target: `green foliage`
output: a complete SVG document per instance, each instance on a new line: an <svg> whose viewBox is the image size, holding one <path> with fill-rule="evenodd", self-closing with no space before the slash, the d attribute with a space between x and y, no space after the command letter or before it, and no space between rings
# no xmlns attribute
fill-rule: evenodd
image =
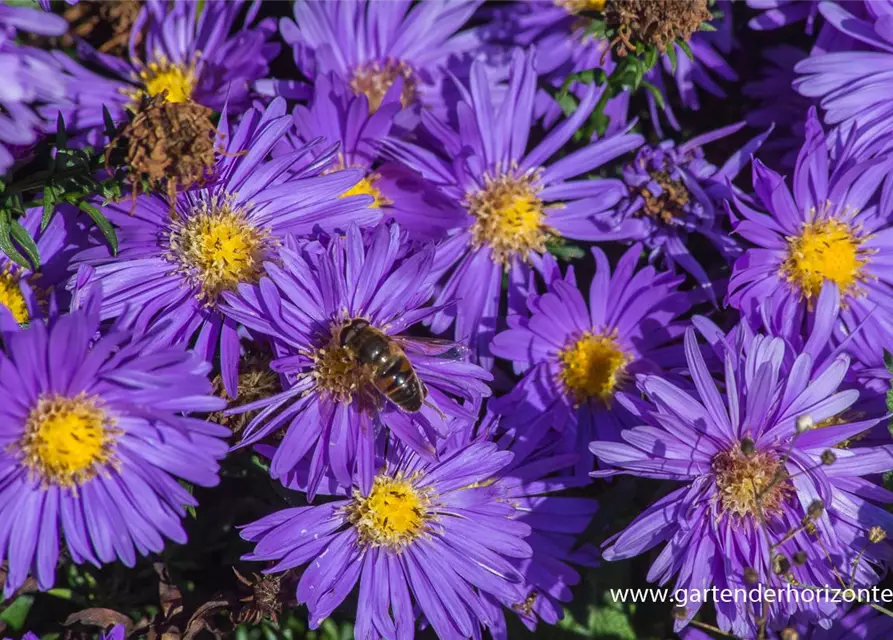
<svg viewBox="0 0 893 640"><path fill-rule="evenodd" d="M54 144L38 153L38 159L29 164L27 177L6 183L0 178L0 248L10 259L26 268L37 269L42 261L37 247L27 230L17 221L32 207L42 207L41 231L45 229L62 204L71 205L83 212L98 226L113 252L117 252L117 240L114 228L97 207L87 200L99 197L105 202L121 199L123 192L123 178L116 172L103 172L106 162L105 155L89 146L78 148L70 147L64 120L59 114ZM118 136L108 112L104 110L105 134L112 141ZM35 166L46 168L29 171Z"/></svg>
<svg viewBox="0 0 893 640"><path fill-rule="evenodd" d="M637 635L630 623L628 615L619 604L611 604L603 606L589 604L587 608L587 616L584 622L575 619L570 611L566 610L564 618L559 624L559 628L576 635L588 638L598 638L622 640L637 640Z"/></svg>
<svg viewBox="0 0 893 640"><path fill-rule="evenodd" d="M10 628L15 631L24 631L26 620L34 602L34 596L28 595L21 595L16 599L0 613L0 622L4 623Z"/></svg>

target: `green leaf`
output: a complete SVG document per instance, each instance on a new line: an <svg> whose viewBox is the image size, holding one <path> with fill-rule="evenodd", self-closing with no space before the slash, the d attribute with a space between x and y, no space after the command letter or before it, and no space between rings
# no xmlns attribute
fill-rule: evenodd
<svg viewBox="0 0 893 640"><path fill-rule="evenodd" d="M34 596L30 595L21 595L6 608L0 615L0 620L17 632L23 630L30 610L34 601Z"/></svg>
<svg viewBox="0 0 893 640"><path fill-rule="evenodd" d="M717 29L712 23L708 22L702 22L699 28L700 31L713 32L717 31Z"/></svg>
<svg viewBox="0 0 893 640"><path fill-rule="evenodd" d="M59 112L57 117L56 132L56 140L55 145L58 149L62 149L66 148L68 139L67 133L63 116L61 112Z"/></svg>
<svg viewBox="0 0 893 640"><path fill-rule="evenodd" d="M893 373L893 353L886 349L883 349L883 361L888 372Z"/></svg>
<svg viewBox="0 0 893 640"><path fill-rule="evenodd" d="M36 270L41 266L39 249L28 231L17 221L13 220L11 223L11 237L23 248L33 267L33 270Z"/></svg>
<svg viewBox="0 0 893 640"><path fill-rule="evenodd" d="M651 83L647 81L643 80L642 85L654 98L660 108L663 109L665 108L665 101L663 96L661 92L658 87Z"/></svg>
<svg viewBox="0 0 893 640"><path fill-rule="evenodd" d="M694 56L689 43L680 39L676 41L678 45L690 60L694 61Z"/></svg>
<svg viewBox="0 0 893 640"><path fill-rule="evenodd" d="M11 237L12 231L11 227L12 221L8 210L3 210L0 214L0 249L13 261L27 269L32 268L27 260L18 250L14 245Z"/></svg>
<svg viewBox="0 0 893 640"><path fill-rule="evenodd" d="M50 221L55 210L56 200L55 190L50 186L48 186L44 189L43 196L43 213L40 228L41 232L45 231Z"/></svg>
<svg viewBox="0 0 893 640"><path fill-rule="evenodd" d="M562 109L565 116L570 116L575 112L578 106L577 100L571 94L566 94L557 98L558 103Z"/></svg>
<svg viewBox="0 0 893 640"><path fill-rule="evenodd" d="M583 248L568 242L561 238L557 238L547 242L546 249L553 255L560 260L569 261L573 259L581 258L586 255Z"/></svg>
<svg viewBox="0 0 893 640"><path fill-rule="evenodd" d="M671 46L667 49L666 54L670 62L671 66L671 70L675 73L677 65L677 56L675 46Z"/></svg>
<svg viewBox="0 0 893 640"><path fill-rule="evenodd" d="M116 255L118 250L118 243L115 230L113 226L97 207L85 201L78 202L78 208L87 213L103 234L111 249L113 255Z"/></svg>
<svg viewBox="0 0 893 640"><path fill-rule="evenodd" d="M643 58L646 67L650 69L654 67L657 61L658 57L658 52L657 48L652 46L647 49Z"/></svg>

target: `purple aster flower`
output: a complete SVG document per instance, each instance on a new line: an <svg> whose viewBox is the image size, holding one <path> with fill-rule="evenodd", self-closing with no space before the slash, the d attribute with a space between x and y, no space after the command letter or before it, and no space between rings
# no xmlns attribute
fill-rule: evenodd
<svg viewBox="0 0 893 640"><path fill-rule="evenodd" d="M152 335L136 333L120 321L100 335L99 295L87 295L84 306L65 315L52 314L47 323L35 322L28 329L3 331L0 358L0 395L7 400L0 409L0 557L9 565L3 594L8 598L33 571L41 590L53 587L62 537L73 562L99 565L119 560L132 567L137 556L162 551L165 537L183 544L187 537L180 521L196 501L177 479L208 487L218 483L218 461L227 452L227 429L199 419L184 417L183 411L219 411L226 403L210 394L209 366L182 346L160 347Z"/></svg>
<svg viewBox="0 0 893 640"><path fill-rule="evenodd" d="M474 51L480 42L474 30L461 31L482 0L433 0L413 5L409 0L382 1L350 0L339 2L320 2L300 0L294 3L294 20L285 18L279 23L283 40L293 47L295 64L302 73L313 81L328 73L334 73L357 94L363 94L368 98L370 110L375 111L396 79L402 79L401 100L404 107L420 104L428 108L442 107L444 103L441 87L447 70L461 72L462 59Z"/></svg>
<svg viewBox="0 0 893 640"><path fill-rule="evenodd" d="M735 264L729 285L728 303L746 314L756 313L763 300L771 298L779 305L811 305L826 281L834 282L840 290L844 306L859 307L866 311L878 307L877 312L889 316L893 311L893 288L885 266L891 249L889 184L880 189L890 165L885 157L867 158L839 150L829 160L829 144L812 108L806 123L806 139L798 157L793 176L793 194L782 176L755 160L753 171L754 189L767 214L756 210L750 201L735 196L734 204L742 219L735 227L736 233L756 246L745 251Z"/></svg>
<svg viewBox="0 0 893 640"><path fill-rule="evenodd" d="M23 31L41 35L61 35L68 29L67 21L58 16L48 15L37 9L0 5L0 77L3 81L0 85L0 178L6 174L27 148L34 144L51 122L35 108L35 103L58 104L65 98L68 79L58 64L49 53L30 47L18 45L16 41L17 31Z"/></svg>
<svg viewBox="0 0 893 640"><path fill-rule="evenodd" d="M244 114L238 126L231 130L225 113L219 126L221 147L212 181L204 187L177 194L175 203L155 194L104 206L103 213L117 228L119 252L113 257L104 242L75 256L76 262L93 265L104 289L103 318L133 315L143 327L162 319L167 325L161 334L171 341L195 339L195 350L210 361L219 351L221 372L226 391L233 398L237 392L239 345L236 322L224 318L216 308L220 294L242 283L256 283L262 277L266 260L273 260L285 233L308 234L316 229L335 230L354 222L365 226L377 223L382 214L365 206L371 197L341 197L362 177L359 171L337 171L321 175L333 159L334 147L315 158L308 146L269 160L268 155L293 124L285 110L285 100L277 99L263 111L252 109Z"/></svg>
<svg viewBox="0 0 893 640"><path fill-rule="evenodd" d="M623 178L626 185L626 195L611 212L599 221L600 231L590 234L593 240L641 240L651 251L649 260L665 262L669 267L679 266L692 275L711 297L715 297L711 279L689 250L690 236L697 233L711 242L728 263L740 254L740 247L729 235L728 215L723 204L735 190L730 181L736 177L768 135L768 131L755 137L728 158L722 167L716 167L705 158L702 146L737 132L745 126L743 122L697 136L678 146L671 140L641 148L633 161L623 168Z"/></svg>
<svg viewBox="0 0 893 640"><path fill-rule="evenodd" d="M270 366L286 378L288 388L284 392L232 410L241 411L264 408L245 429L241 446L252 445L283 426L288 429L271 460L271 476L281 478L294 469L310 451L312 458L308 494L312 497L327 470L344 486L349 486L354 473L371 478L375 438L385 429L425 458L434 456L436 440L448 436L452 427L446 416L475 421L478 400L490 393L485 381L492 377L477 366L463 361L436 357L450 347L433 347L404 337L408 328L434 315L440 308L427 306L434 290L432 246L411 254L398 226L380 226L366 238L352 225L344 236L300 243L292 241L280 251L279 264L265 263L266 274L256 286L240 284L238 294L226 293L225 315L272 339L277 358ZM375 388L375 371L359 363L353 348L342 344L344 328L361 318L375 331L386 334L401 347L424 392L415 396L418 407L388 399Z"/></svg>
<svg viewBox="0 0 893 640"><path fill-rule="evenodd" d="M115 121L123 120L128 109L134 110L143 96L156 96L166 91L167 100L174 102L192 101L221 112L225 106L231 114L240 114L250 106L254 82L268 75L268 63L279 53L279 45L269 40L275 32L275 23L271 17L253 24L261 3L250 4L243 19L243 1L208 2L199 10L200 3L191 1L167 2L152 0L142 7L131 31L128 60L94 51L86 42L79 42L79 56L103 71L103 75L87 70L59 51L56 55L74 77L71 94L74 105L64 112L66 124L75 130L100 132L103 127L103 107L107 108Z"/></svg>
<svg viewBox="0 0 893 640"><path fill-rule="evenodd" d="M830 126L872 125L872 131L866 135L874 137L887 131L893 122L893 112L887 91L893 67L893 28L891 24L888 4L883 2L842 3L820 2L819 9L829 25L825 28L840 35L837 42L823 47L796 65L795 69L802 77L794 82L794 88L808 98L818 100L825 111L825 123Z"/></svg>
<svg viewBox="0 0 893 640"><path fill-rule="evenodd" d="M372 196L372 208L380 210L385 218L401 218L408 215L450 208L450 203L428 182L402 164L381 158L382 143L388 135L403 131L398 121L406 113L400 102L403 80L398 77L383 98L381 105L374 112L370 112L368 98L363 93L355 94L335 73L319 76L315 84L310 107L299 105L294 108L294 132L282 143L282 148L296 150L322 138L323 145L316 144L319 153L338 143L339 153L335 168L361 169L365 176L345 194ZM435 224L445 216L434 214L424 232L415 235L429 239L440 239L446 231Z"/></svg>
<svg viewBox="0 0 893 640"><path fill-rule="evenodd" d="M608 561L633 557L666 542L652 566L647 579L664 585L676 575L676 589L775 587L791 584L805 586L863 587L875 584L893 553L883 538L893 524L893 516L876 504L893 502L893 494L864 478L893 469L893 446L846 448L841 443L875 425L880 417L856 422L834 421L857 401L858 390L838 391L850 363L845 354L823 359L819 354L830 338L834 323L820 314L836 304L836 296L822 296L812 333L801 350L783 339L740 330L730 338L704 317L694 319L709 352L723 364L720 385L710 374L693 328L685 334L685 351L692 382L681 387L657 375L639 376L638 386L645 399L625 402L642 425L621 432L622 442L594 441L590 448L599 460L613 469L592 473L599 477L620 474L675 481L683 484L647 509L609 543L603 554ZM715 602L718 627L740 637L756 637L756 616L764 616L772 629L786 626L789 617L826 626L841 613L834 602L786 601L762 603L756 611L737 603ZM696 614L701 603L690 603L676 629L683 627Z"/></svg>
<svg viewBox="0 0 893 640"><path fill-rule="evenodd" d="M529 145L536 80L533 56L516 49L506 98L496 106L481 62L472 63L470 87L458 107L462 126L456 131L425 117L426 128L442 151L437 153L409 142L392 139L388 143L396 157L431 181L453 206L446 208L403 213L396 219L411 232L430 229L430 225L449 230L437 253L435 269L447 279L437 298L438 306L456 299L457 303L440 311L431 324L433 332L442 333L455 321L455 338L474 347L487 366L493 363L486 351L500 317L502 278L507 274L509 280L508 295L510 310L520 310L523 305L522 287L549 244L568 238L587 240L598 237L597 217L615 204L627 192L622 182L615 179L573 180L640 146L641 136L623 133L591 142L553 162L548 161L567 144L595 106L601 90L591 85L575 113L550 131L537 145Z"/></svg>
<svg viewBox="0 0 893 640"><path fill-rule="evenodd" d="M512 436L507 434L497 445L487 440L495 423L490 415L476 431L463 424L441 443L438 461L429 460L393 441L386 446L380 441L375 475L367 480L355 478L350 486L329 483L325 491L338 499L322 506L281 511L247 527L242 536L258 544L250 560L279 560L272 573L312 561L297 589L297 600L308 605L314 628L360 581L356 633L358 638L385 637L412 638L418 612L440 637L479 637L482 626L497 638L506 638L505 608L511 609L532 629L539 618L552 625L562 618L561 602L571 600L570 588L580 580L571 564L592 564L592 549L575 547L575 538L590 522L597 506L591 499L551 495L560 490L581 485L580 478L567 478L561 472L576 455L553 455L548 444L529 456L513 454ZM308 471L305 466L284 478L288 488L304 490ZM318 580L339 580L326 600L317 596L329 588Z"/></svg>
<svg viewBox="0 0 893 640"><path fill-rule="evenodd" d="M632 389L632 381L638 373L656 373L684 363L680 348L670 346L684 331L677 319L689 310L692 301L689 294L677 290L683 278L668 272L658 272L651 266L635 271L643 247L637 244L624 253L612 275L605 253L593 248L596 270L587 301L577 286L572 268L562 279L557 273L544 294L528 296L529 317L515 316L509 329L495 335L491 349L496 356L531 366L523 378L509 394L493 402L490 409L502 415L502 426L534 442L542 441L544 432L555 431L552 437L565 442L559 452L580 452L594 439L616 440L624 427L629 426L634 417L614 399ZM579 460L578 471L585 473L593 467L588 456Z"/></svg>
<svg viewBox="0 0 893 640"><path fill-rule="evenodd" d="M517 510L505 497L505 491L498 481L499 473L512 461L512 454L493 443L478 441L442 454L435 462L398 445L392 446L370 481L361 481L333 501L321 505L294 508L276 512L242 529L242 537L257 544L246 560L275 561L270 573L306 565L297 588L297 601L308 606L311 628L317 628L360 582L355 634L358 639L414 637L418 611L441 638L477 636L481 625L491 627L497 612L483 599L488 595L507 602L523 602L522 577L510 559L531 557L532 549L524 539L530 533L530 526L515 519Z"/></svg>

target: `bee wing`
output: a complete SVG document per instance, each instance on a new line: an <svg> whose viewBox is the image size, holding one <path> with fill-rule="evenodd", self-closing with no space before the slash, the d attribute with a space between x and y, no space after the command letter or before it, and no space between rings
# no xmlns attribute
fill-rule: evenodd
<svg viewBox="0 0 893 640"><path fill-rule="evenodd" d="M405 350L412 352L420 353L427 356L453 360L467 360L471 352L469 348L463 345L445 339L418 337L397 336L392 338L396 342Z"/></svg>

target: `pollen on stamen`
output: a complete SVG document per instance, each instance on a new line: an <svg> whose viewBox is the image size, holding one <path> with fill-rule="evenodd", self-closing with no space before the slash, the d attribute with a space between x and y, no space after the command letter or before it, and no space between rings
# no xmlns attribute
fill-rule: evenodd
<svg viewBox="0 0 893 640"><path fill-rule="evenodd" d="M606 404L610 403L617 389L622 383L626 375L626 370L633 358L619 346L614 333L596 333L586 332L579 338L571 342L566 348L559 352L559 360L562 366L559 376L566 390L573 396L576 403L580 404L591 399L598 399Z"/></svg>
<svg viewBox="0 0 893 640"><path fill-rule="evenodd" d="M376 61L357 66L354 70L349 85L356 95L363 94L368 98L370 114L376 112L381 105L386 94L398 77L402 78L403 83L400 98L401 105L405 108L417 102L418 97L415 74L409 65L396 59L388 59L380 62Z"/></svg>
<svg viewBox="0 0 893 640"><path fill-rule="evenodd" d="M360 544L365 546L386 547L393 551L399 552L423 534L428 523L432 518L430 507L433 498L430 491L416 487L417 477L405 477L399 473L395 476L380 474L375 477L372 489L367 497L358 492L354 493L353 500L346 510L348 521L356 528Z"/></svg>
<svg viewBox="0 0 893 640"><path fill-rule="evenodd" d="M864 267L867 263L870 252L862 247L863 240L847 222L832 218L805 223L799 235L787 238L788 245L787 256L780 268L781 275L797 288L804 299L811 300L817 297L826 281L834 282L839 287L842 296L859 294L859 282L865 279Z"/></svg>
<svg viewBox="0 0 893 640"><path fill-rule="evenodd" d="M325 344L310 355L314 363L311 375L313 376L319 389L329 394L335 401L347 404L351 402L370 381L370 371L358 363L356 356L350 349L341 345L340 340L341 329L351 321L347 320L343 322L333 324L331 328L331 336Z"/></svg>
<svg viewBox="0 0 893 640"><path fill-rule="evenodd" d="M728 513L740 519L748 516L760 519L780 512L782 503L794 492L782 459L772 451L754 449L749 455L743 452L740 444L735 444L732 448L716 455L713 460L712 465L717 491L717 499L723 513Z"/></svg>
<svg viewBox="0 0 893 640"><path fill-rule="evenodd" d="M607 0L554 0L555 4L563 8L569 13L575 15L584 12L600 12L604 10Z"/></svg>
<svg viewBox="0 0 893 640"><path fill-rule="evenodd" d="M126 92L132 99L132 106L138 106L143 96L156 97L165 94L165 101L172 103L181 103L191 101L197 81L194 61L187 65L171 62L162 55L158 60L147 64L139 73L138 78L140 88Z"/></svg>
<svg viewBox="0 0 893 640"><path fill-rule="evenodd" d="M381 176L378 172L370 171L352 187L338 197L343 198L359 195L367 195L372 196L373 201L368 207L377 209L394 203L386 197L376 185ZM323 174L327 174L348 168L343 157L339 154L338 162ZM352 166L349 168L366 168L359 166Z"/></svg>
<svg viewBox="0 0 893 640"><path fill-rule="evenodd" d="M30 316L26 300L20 289L20 278L7 265L0 273L0 304L8 309L19 324L23 324L29 322Z"/></svg>
<svg viewBox="0 0 893 640"><path fill-rule="evenodd" d="M248 219L248 212L244 207L235 205L231 196L217 196L203 201L187 216L174 220L169 231L169 249L166 255L167 259L179 265L179 270L194 284L200 288L200 296L208 305L213 305L222 292L235 290L240 283L250 284L258 282L263 274L263 263L277 243L267 229L255 227Z"/></svg>
<svg viewBox="0 0 893 640"><path fill-rule="evenodd" d="M23 463L43 484L71 488L77 487L92 478L106 466L113 466L116 438L120 434L114 427L113 421L103 410L97 397L82 394L74 397L55 395L41 396L27 417L24 434L15 447L20 451Z"/></svg>
<svg viewBox="0 0 893 640"><path fill-rule="evenodd" d="M493 261L507 265L515 256L526 261L531 252L542 253L546 251L546 243L554 234L545 221L545 206L538 194L537 179L535 174L517 176L507 173L494 178L487 175L483 189L467 195L464 205L475 220L471 228L472 240L475 247L486 246L490 248Z"/></svg>
<svg viewBox="0 0 893 640"><path fill-rule="evenodd" d="M643 205L640 214L659 220L665 224L672 224L675 220L683 218L685 214L685 207L691 202L691 194L681 179L673 179L667 171L649 171L652 182L641 187L638 194L643 198ZM649 189L649 184L653 184L656 188Z"/></svg>

